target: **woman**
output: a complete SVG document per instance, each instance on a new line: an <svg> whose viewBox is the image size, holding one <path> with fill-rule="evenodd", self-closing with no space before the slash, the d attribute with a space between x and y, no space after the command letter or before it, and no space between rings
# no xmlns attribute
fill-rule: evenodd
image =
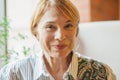
<svg viewBox="0 0 120 80"><path fill-rule="evenodd" d="M82 56L78 56L79 53L75 52L73 50L75 42L77 37L78 31L79 18L79 14L77 10L73 4L68 0L39 0L39 2L37 6L37 8L33 16L31 24L31 31L32 33L37 39L38 40L41 47L41 52L36 54L34 54L22 60L20 60L14 63L9 64L2 68L1 72L0 73L0 80L115 80L115 78L110 68L106 65L100 62L98 62L94 60L86 58Z"/></svg>

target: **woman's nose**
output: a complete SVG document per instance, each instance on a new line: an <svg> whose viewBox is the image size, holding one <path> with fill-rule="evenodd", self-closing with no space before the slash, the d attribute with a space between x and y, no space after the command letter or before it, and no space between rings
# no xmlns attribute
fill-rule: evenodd
<svg viewBox="0 0 120 80"><path fill-rule="evenodd" d="M64 30L60 29L58 29L57 31L56 29L55 35L55 39L60 40L66 39L65 38L65 34Z"/></svg>

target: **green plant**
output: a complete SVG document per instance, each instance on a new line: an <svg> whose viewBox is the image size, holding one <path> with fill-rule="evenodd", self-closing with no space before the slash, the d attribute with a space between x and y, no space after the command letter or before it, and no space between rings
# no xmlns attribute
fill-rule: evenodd
<svg viewBox="0 0 120 80"><path fill-rule="evenodd" d="M7 43L9 34L10 24L8 18L4 17L0 22L0 59L3 59L6 65L8 62L9 56L8 51L8 47Z"/></svg>
<svg viewBox="0 0 120 80"><path fill-rule="evenodd" d="M14 58L10 56L12 55L16 55L13 60L17 60L19 58L19 54L21 54L21 52L24 56L28 55L31 49L32 48L28 47L25 45L22 46L22 52L17 51L13 49L12 50L8 49L8 42L9 32L11 27L10 26L10 22L8 18L4 17L0 22L0 60L2 60L3 64L4 65L9 63L11 59L12 58ZM13 38L17 40L15 41L23 41L27 39L27 35L26 35L19 33L18 35Z"/></svg>
<svg viewBox="0 0 120 80"><path fill-rule="evenodd" d="M24 56L28 55L32 49L29 47L25 45L22 45L22 49L21 47L22 51L20 52L13 50L12 51L12 52L17 54L18 55L22 53ZM28 40L28 36L24 34L20 33L18 33L17 36L13 37L14 40L19 41L23 41L24 42L27 38Z"/></svg>

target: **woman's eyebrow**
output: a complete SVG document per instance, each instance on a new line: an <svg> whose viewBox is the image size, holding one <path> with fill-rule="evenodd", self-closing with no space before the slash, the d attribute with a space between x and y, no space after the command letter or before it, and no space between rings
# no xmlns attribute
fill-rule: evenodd
<svg viewBox="0 0 120 80"><path fill-rule="evenodd" d="M56 22L52 21L49 21L45 23L50 23L54 24Z"/></svg>
<svg viewBox="0 0 120 80"><path fill-rule="evenodd" d="M66 23L71 22L73 22L71 20L67 20Z"/></svg>
<svg viewBox="0 0 120 80"><path fill-rule="evenodd" d="M54 24L57 22L52 21L48 21L48 22L45 23L47 24L51 24L49 23ZM73 22L71 20L67 20L67 21L64 22L66 23Z"/></svg>

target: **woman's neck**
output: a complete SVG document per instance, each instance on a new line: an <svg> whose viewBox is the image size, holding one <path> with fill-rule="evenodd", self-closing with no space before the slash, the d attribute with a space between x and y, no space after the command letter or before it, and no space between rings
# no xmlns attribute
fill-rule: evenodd
<svg viewBox="0 0 120 80"><path fill-rule="evenodd" d="M72 59L72 55L73 53L70 53L71 54L66 57L66 58L54 58L46 55L43 55L43 59L44 59L45 64L48 71L49 71L50 74L53 76L55 76L55 74L60 74L58 75L59 77L60 75L63 76L63 74L67 71ZM57 76L57 75L56 76Z"/></svg>

